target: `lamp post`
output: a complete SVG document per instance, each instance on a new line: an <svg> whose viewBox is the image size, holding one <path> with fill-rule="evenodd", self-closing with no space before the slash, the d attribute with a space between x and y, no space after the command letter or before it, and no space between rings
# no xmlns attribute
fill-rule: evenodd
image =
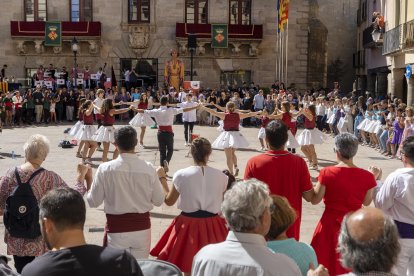
<svg viewBox="0 0 414 276"><path fill-rule="evenodd" d="M79 45L77 40L76 37L74 37L71 43L71 48L74 55L74 87L77 87L77 53L79 49Z"/></svg>
<svg viewBox="0 0 414 276"><path fill-rule="evenodd" d="M371 33L373 41L376 43L378 42L381 36L381 32L377 30L375 30Z"/></svg>

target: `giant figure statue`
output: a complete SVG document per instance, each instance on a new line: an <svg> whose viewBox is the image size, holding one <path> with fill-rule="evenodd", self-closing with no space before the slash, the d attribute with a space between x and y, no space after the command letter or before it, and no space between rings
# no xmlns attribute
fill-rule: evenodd
<svg viewBox="0 0 414 276"><path fill-rule="evenodd" d="M165 83L168 88L173 87L174 87L175 91L179 92L184 80L184 63L180 60L178 58L178 54L177 50L172 50L171 53L172 59L168 61L167 62L165 66L164 76L165 80Z"/></svg>

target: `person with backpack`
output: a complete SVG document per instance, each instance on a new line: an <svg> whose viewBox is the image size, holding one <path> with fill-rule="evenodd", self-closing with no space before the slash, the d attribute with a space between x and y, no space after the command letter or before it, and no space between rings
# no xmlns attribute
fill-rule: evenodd
<svg viewBox="0 0 414 276"><path fill-rule="evenodd" d="M24 145L25 163L20 166L9 169L6 174L0 181L0 214L2 214L5 227L5 241L7 245L7 254L13 256L15 267L20 274L24 266L34 260L36 256L44 254L47 250L46 244L41 235L39 221L39 208L38 203L42 197L47 192L57 187L68 187L64 180L56 173L45 169L41 167L49 152L49 141L44 135L36 134L30 137Z"/></svg>

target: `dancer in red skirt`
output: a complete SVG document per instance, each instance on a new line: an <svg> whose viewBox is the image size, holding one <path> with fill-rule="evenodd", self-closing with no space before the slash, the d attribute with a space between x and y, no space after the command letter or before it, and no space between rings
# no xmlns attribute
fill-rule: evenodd
<svg viewBox="0 0 414 276"><path fill-rule="evenodd" d="M193 258L198 251L207 244L222 242L226 239L228 231L225 225L224 219L218 215L223 198L223 195L226 190L228 183L228 177L221 171L207 165L208 160L212 150L210 142L204 138L196 138L191 145L191 152L195 165L176 172L173 178L173 186L166 196L165 203L170 206L174 204L178 200L177 207L182 210L181 215L176 217L153 249L150 254L161 260L170 262L178 266L186 275L190 275ZM168 188L167 184L163 186Z"/></svg>
<svg viewBox="0 0 414 276"><path fill-rule="evenodd" d="M338 165L327 167L321 170L315 190L316 194L311 201L314 204L318 204L323 198L325 205L325 210L315 230L311 244L315 251L318 259L318 262L328 268L330 275L341 275L349 272L340 264L340 256L337 250L338 244L338 236L342 221L346 214L360 209L363 205L367 206L371 203L374 190L376 186L374 175L370 172L355 166L353 159L357 152L359 141L354 135L347 133L341 133L335 137L335 148Z"/></svg>

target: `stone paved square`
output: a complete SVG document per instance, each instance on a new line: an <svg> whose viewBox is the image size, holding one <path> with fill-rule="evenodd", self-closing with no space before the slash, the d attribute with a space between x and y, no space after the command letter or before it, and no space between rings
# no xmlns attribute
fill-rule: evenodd
<svg viewBox="0 0 414 276"><path fill-rule="evenodd" d="M76 166L81 160L75 156L77 148L65 149L58 147L59 141L69 137L62 132L72 125L42 125L35 127L23 127L11 129L4 129L0 137L0 174L4 175L7 169L24 163L23 144L30 135L38 133L45 135L49 138L51 143L50 152L42 167L56 172L71 186L75 185L76 175ZM389 160L381 156L372 148L360 146L355 162L359 167L366 168L370 165L375 165L383 168L383 180L391 171L403 166L399 160ZM169 207L164 204L160 207L154 208L151 212L152 234L152 247L157 242L172 220L180 212L175 206ZM87 208L87 215L85 227L85 234L88 243L101 245L103 238L103 228L106 221L102 206L96 209ZM323 202L315 206L303 201L303 211L301 227L301 241L309 243L316 225L321 216L324 209ZM183 125L174 125L175 139L174 143L175 149L170 168L170 177L179 169L184 168L192 164L192 159L187 157L188 148L184 146ZM240 170L239 178L243 176L245 164L250 157L259 154L260 145L257 136L258 128L244 128L240 130L250 143L250 149L237 151ZM156 136L157 130L148 128L143 141L147 148L138 150L138 155L145 160L158 165L159 161L159 155L157 151L157 140ZM335 165L335 155L333 151L333 138L329 137L325 144L316 146L320 167ZM215 127L195 125L194 132L213 141L219 134ZM226 169L224 151L214 150L209 165L219 169ZM92 158L96 166L100 164L101 152L96 152ZM314 184L319 172L310 170ZM5 253L6 249L5 242L0 242L0 252ZM0 221L0 233L3 237L4 229L4 222ZM15 159L11 159L13 150L15 154ZM112 159L112 153L108 156Z"/></svg>

